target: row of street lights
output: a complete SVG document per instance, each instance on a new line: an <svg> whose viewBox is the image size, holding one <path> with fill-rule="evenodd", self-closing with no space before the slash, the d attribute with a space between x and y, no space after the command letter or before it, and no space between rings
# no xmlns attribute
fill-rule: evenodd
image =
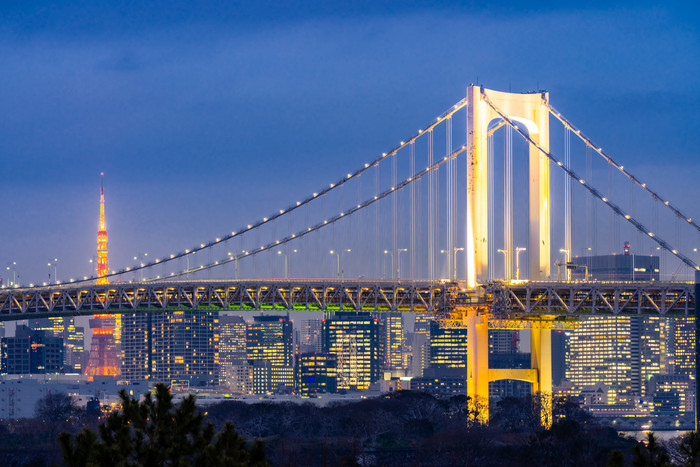
<svg viewBox="0 0 700 467"><path fill-rule="evenodd" d="M524 251L527 251L527 248L523 247L516 247L516 280L519 280L519 254ZM505 269L507 272L508 266L507 262L508 258L508 250L504 249L498 249L497 251L500 253L504 254Z"/></svg>

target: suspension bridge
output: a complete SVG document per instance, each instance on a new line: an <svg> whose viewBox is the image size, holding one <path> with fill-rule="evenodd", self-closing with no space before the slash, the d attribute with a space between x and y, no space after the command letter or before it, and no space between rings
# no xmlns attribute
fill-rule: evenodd
<svg viewBox="0 0 700 467"><path fill-rule="evenodd" d="M551 393L551 328L565 328L582 316L609 315L695 316L694 284L699 226L690 216L644 181L610 156L551 105L548 92L506 93L471 85L464 98L394 147L300 199L288 200L279 210L179 252L165 253L107 273L102 284L93 276L29 287L0 288L0 322L38 317L151 312L182 309L407 312L433 313L443 325L468 328L468 393L475 399L488 400L488 381L505 378L530 381L535 392ZM659 280L608 281L588 280L588 258L617 252L625 239L631 239L633 254L660 258ZM496 370L488 368L488 328L531 329L532 369ZM550 133L550 120L562 131Z"/></svg>

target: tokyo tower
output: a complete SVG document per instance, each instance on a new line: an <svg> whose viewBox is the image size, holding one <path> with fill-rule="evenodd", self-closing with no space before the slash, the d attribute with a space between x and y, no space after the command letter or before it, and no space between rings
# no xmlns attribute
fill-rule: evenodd
<svg viewBox="0 0 700 467"><path fill-rule="evenodd" d="M117 323L117 317L112 315L95 315L89 321L92 332L92 342L85 374L91 377L106 375L114 376L120 374L120 367L118 359L115 331ZM103 172L101 176L99 226L97 236L97 264L96 269L98 285L105 285L109 283L108 279L107 248L108 238L106 229L104 207Z"/></svg>

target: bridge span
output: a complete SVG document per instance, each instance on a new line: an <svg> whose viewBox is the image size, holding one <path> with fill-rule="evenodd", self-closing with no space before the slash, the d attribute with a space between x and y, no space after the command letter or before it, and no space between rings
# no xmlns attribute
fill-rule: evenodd
<svg viewBox="0 0 700 467"><path fill-rule="evenodd" d="M495 281L470 289L463 283L452 281L400 281L284 279L247 279L239 280L152 281L97 285L85 283L44 287L0 289L0 321L12 321L39 317L152 312L189 309L205 309L225 311L244 311L401 312L432 313L440 317L466 307L479 309L479 313L526 318L549 316L578 318L593 315L633 315L686 316L694 314L695 296L693 284L676 282L567 282Z"/></svg>

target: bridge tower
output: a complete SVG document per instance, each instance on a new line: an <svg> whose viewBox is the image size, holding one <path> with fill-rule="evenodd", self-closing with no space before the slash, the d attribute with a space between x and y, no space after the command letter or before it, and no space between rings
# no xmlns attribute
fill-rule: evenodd
<svg viewBox="0 0 700 467"><path fill-rule="evenodd" d="M468 105L467 114L468 169L467 256L467 282L471 288L488 280L489 225L488 218L488 173L494 169L488 166L487 143L489 123L502 118L483 100L484 94L513 121L523 125L532 139L544 149L549 151L549 112L545 105L549 98L547 92L521 94L488 90L480 86L469 85L467 95ZM549 160L533 145L529 147L529 224L530 242L528 250L530 257L529 280L545 280L550 274L550 201ZM507 262L512 269L513 252L506 251Z"/></svg>

